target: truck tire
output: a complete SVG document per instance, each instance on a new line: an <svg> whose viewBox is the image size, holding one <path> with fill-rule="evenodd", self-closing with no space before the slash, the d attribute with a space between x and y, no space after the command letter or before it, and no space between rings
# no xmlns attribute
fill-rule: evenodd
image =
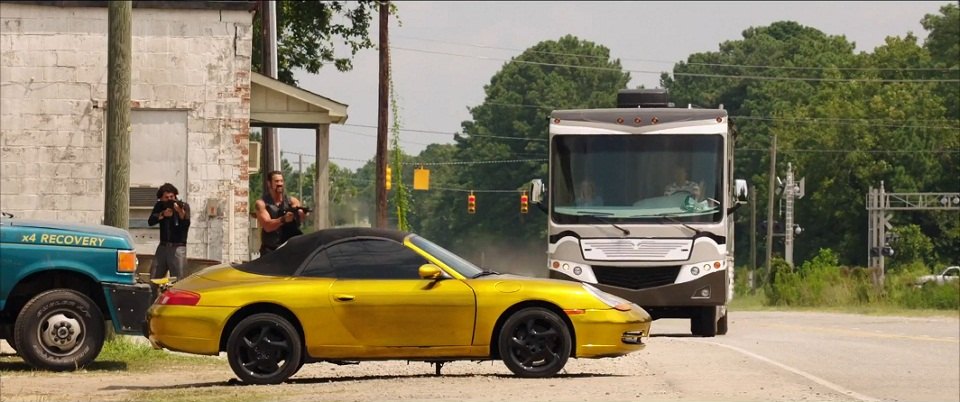
<svg viewBox="0 0 960 402"><path fill-rule="evenodd" d="M728 323L729 309L717 322L717 328L716 335L726 335L728 330Z"/></svg>
<svg viewBox="0 0 960 402"><path fill-rule="evenodd" d="M85 295L69 289L53 289L42 293L27 302L19 314L14 328L16 348L25 362L36 368L54 371L65 371L79 369L91 363L101 351L104 340L104 321L97 305Z"/></svg>
<svg viewBox="0 0 960 402"><path fill-rule="evenodd" d="M709 337L713 337L718 333L717 317L717 308L713 306L702 308L695 312L691 320L691 333L696 336Z"/></svg>

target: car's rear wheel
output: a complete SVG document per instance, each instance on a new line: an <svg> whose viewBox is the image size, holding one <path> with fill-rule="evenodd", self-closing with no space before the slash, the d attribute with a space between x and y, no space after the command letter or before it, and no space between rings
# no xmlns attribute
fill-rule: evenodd
<svg viewBox="0 0 960 402"><path fill-rule="evenodd" d="M295 327L283 317L269 313L253 314L240 321L230 334L227 345L227 354L231 368L241 381L252 384L275 384L283 382L298 370L302 361L301 339Z"/></svg>
<svg viewBox="0 0 960 402"><path fill-rule="evenodd" d="M54 289L42 293L27 302L19 314L14 328L13 343L18 353L31 366L42 369L56 371L76 370L93 362L101 350L104 342L104 321L98 306L88 297L76 291L65 289Z"/></svg>
<svg viewBox="0 0 960 402"><path fill-rule="evenodd" d="M571 353L571 338L568 328L559 316L551 311L543 308L528 308L519 311L510 316L505 322L499 336L498 344L500 355L507 367L517 376L529 378L537 378L553 376L563 368Z"/></svg>

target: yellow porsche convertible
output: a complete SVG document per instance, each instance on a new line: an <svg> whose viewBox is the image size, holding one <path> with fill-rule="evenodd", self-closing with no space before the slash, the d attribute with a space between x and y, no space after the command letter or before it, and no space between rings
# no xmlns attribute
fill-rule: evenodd
<svg viewBox="0 0 960 402"><path fill-rule="evenodd" d="M147 314L147 335L155 347L196 354L215 355L225 351L232 369L243 382L258 384L280 383L297 372L304 363L373 360L411 360L437 363L437 372L446 361L501 359L512 372L521 377L549 377L563 368L569 357L586 358L617 357L643 348L652 319L641 307L582 283L499 274L478 268L466 260L416 234L392 230L361 228L325 229L293 238L274 252L248 263L211 266L180 281L161 293Z"/></svg>

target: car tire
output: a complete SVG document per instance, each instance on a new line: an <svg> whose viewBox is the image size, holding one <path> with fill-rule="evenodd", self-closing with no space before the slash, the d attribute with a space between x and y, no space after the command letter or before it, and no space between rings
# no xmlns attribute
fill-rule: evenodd
<svg viewBox="0 0 960 402"><path fill-rule="evenodd" d="M14 330L14 340L15 348L24 361L33 367L54 371L66 371L79 369L93 362L102 349L104 341L104 322L100 309L89 297L76 291L65 289L54 289L41 293L26 303L18 315Z"/></svg>
<svg viewBox="0 0 960 402"><path fill-rule="evenodd" d="M277 384L283 382L298 370L302 361L302 348L301 339L297 330L289 321L278 315L269 313L253 314L240 321L230 334L227 344L227 354L230 366L241 381L251 384Z"/></svg>
<svg viewBox="0 0 960 402"><path fill-rule="evenodd" d="M568 328L561 318L552 311L542 308L526 308L515 313L506 320L498 336L498 345L500 356L507 367L517 376L527 378L540 378L553 376L563 368L571 353L571 336Z"/></svg>

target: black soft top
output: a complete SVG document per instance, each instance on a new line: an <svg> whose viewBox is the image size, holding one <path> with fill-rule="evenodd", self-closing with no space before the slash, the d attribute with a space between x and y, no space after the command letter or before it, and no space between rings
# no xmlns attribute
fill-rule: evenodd
<svg viewBox="0 0 960 402"><path fill-rule="evenodd" d="M240 264L233 265L236 269L246 272L263 275L280 276L292 276L295 272L313 252L327 245L343 240L353 238L365 238L372 237L393 240L401 243L411 233L397 230L359 227L341 228L325 229L291 238L283 246L272 252L255 260Z"/></svg>

